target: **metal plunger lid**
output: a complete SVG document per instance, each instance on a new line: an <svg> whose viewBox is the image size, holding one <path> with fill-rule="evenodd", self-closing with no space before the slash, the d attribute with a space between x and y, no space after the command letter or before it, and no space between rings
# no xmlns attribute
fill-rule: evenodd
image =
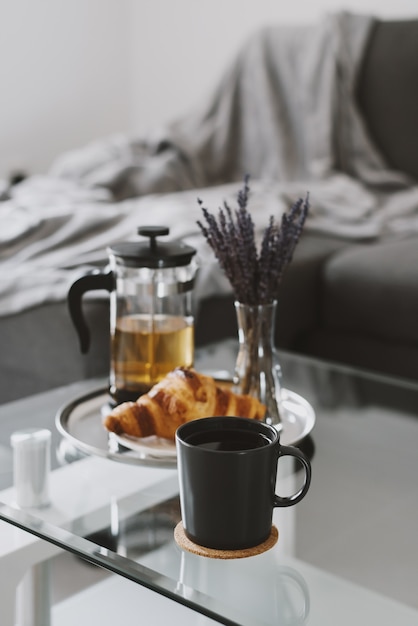
<svg viewBox="0 0 418 626"><path fill-rule="evenodd" d="M141 241L130 241L118 243L109 247L110 252L115 256L119 257L126 266L133 267L164 268L169 268L188 265L193 257L196 253L196 249L181 242L165 242L157 241L157 237L169 235L169 228L162 226L144 226L138 228L138 234L149 238L149 242Z"/></svg>

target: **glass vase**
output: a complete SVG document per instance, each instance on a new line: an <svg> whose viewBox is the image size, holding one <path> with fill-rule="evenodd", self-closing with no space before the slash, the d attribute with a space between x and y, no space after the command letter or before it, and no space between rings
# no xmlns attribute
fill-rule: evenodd
<svg viewBox="0 0 418 626"><path fill-rule="evenodd" d="M239 350L236 361L234 376L234 389L237 393L248 394L260 400L267 407L265 421L276 427L281 428L280 402L281 384L281 370L276 350L274 344L274 330L277 302L273 300L271 304L253 305L247 305L235 301L238 327Z"/></svg>

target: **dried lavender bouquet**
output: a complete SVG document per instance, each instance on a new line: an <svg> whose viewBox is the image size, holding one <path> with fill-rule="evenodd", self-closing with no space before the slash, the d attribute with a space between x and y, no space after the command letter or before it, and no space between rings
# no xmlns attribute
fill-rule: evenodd
<svg viewBox="0 0 418 626"><path fill-rule="evenodd" d="M272 215L262 237L260 250L257 249L254 224L250 213L247 208L250 194L248 175L244 180L244 185L237 195L238 208L233 212L226 201L216 217L203 206L203 200L197 199L204 216L205 224L199 221L197 223L209 245L212 249L232 287L236 300L242 304L255 305L267 304L276 300L285 269L292 259L295 248L300 238L309 208L309 196L298 199L288 211L282 215L281 222L277 223Z"/></svg>
<svg viewBox="0 0 418 626"><path fill-rule="evenodd" d="M288 212L284 213L279 224L272 215L262 237L259 251L257 247L254 224L251 215L247 209L250 192L247 176L237 198L238 208L233 212L226 202L216 217L203 207L202 201L198 199L206 223L198 222L200 229L219 262L232 287L236 301L240 347L236 363L234 379L235 388L238 392L255 396L266 405L266 421L279 427L281 422L279 401L280 391L280 366L277 360L273 340L274 315L279 289L285 269L290 262L302 231L309 208L309 197L297 200Z"/></svg>

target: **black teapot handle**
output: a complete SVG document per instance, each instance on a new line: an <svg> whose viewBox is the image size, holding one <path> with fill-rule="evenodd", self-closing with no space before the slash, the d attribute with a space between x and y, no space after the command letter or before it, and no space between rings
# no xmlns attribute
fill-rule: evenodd
<svg viewBox="0 0 418 626"><path fill-rule="evenodd" d="M68 294L68 305L71 318L79 337L81 353L87 353L90 345L90 332L84 317L82 306L82 297L85 292L92 290L107 290L109 293L115 289L115 277L112 271L105 272L95 269L88 272L73 283L70 288Z"/></svg>

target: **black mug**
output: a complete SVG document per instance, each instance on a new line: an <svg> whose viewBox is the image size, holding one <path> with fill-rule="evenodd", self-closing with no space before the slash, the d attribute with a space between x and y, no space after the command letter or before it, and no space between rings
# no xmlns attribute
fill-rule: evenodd
<svg viewBox="0 0 418 626"><path fill-rule="evenodd" d="M311 477L311 465L306 456L297 448L280 445L279 433L273 426L252 419L233 417L210 417L190 421L179 427L176 433L176 441L182 521L186 536L197 545L220 550L240 550L257 546L268 539L271 533L273 508L294 505L302 499L309 489ZM298 492L290 496L282 497L275 494L277 464L280 456L291 455L301 462L305 472L303 485Z"/></svg>

